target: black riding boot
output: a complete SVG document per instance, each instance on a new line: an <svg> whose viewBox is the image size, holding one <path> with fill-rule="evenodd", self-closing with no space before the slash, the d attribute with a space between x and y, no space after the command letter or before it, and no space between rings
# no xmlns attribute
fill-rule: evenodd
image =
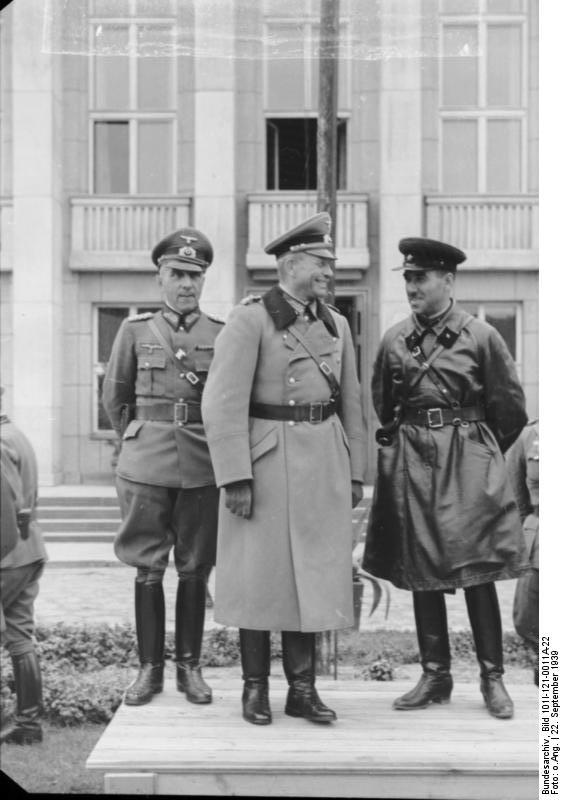
<svg viewBox="0 0 561 800"><path fill-rule="evenodd" d="M239 629L241 661L244 685L242 697L242 714L244 719L251 723L258 725L266 725L272 723L272 716L269 703L268 684L268 679L270 671L270 633L266 631Z"/></svg>
<svg viewBox="0 0 561 800"><path fill-rule="evenodd" d="M135 584L135 605L136 627L139 653L140 669L137 678L125 691L124 702L129 705L140 705L148 703L152 698L154 694L161 692L163 688L165 625L165 603L162 583L141 583L137 580Z"/></svg>
<svg viewBox="0 0 561 800"><path fill-rule="evenodd" d="M302 717L310 721L318 723L329 723L336 720L336 713L323 704L315 688L315 633L282 632L282 649L284 670L289 686L285 709L286 714L293 717Z"/></svg>
<svg viewBox="0 0 561 800"><path fill-rule="evenodd" d="M35 652L29 652L12 657L12 661L17 701L17 711L12 724L0 732L0 741L22 745L43 741L42 729L40 721L42 708L42 685L39 661Z"/></svg>
<svg viewBox="0 0 561 800"><path fill-rule="evenodd" d="M177 690L184 693L189 701L196 704L207 704L212 702L212 691L203 679L199 662L204 628L204 624L206 600L206 579L202 575L179 579L177 587L175 627L176 664Z"/></svg>
<svg viewBox="0 0 561 800"><path fill-rule="evenodd" d="M502 719L512 718L514 712L513 703L502 681L503 669L502 629L500 611L494 582L465 588L466 604L474 638L475 648L480 667L481 682L480 686L487 709L492 716Z"/></svg>
<svg viewBox="0 0 561 800"><path fill-rule="evenodd" d="M452 677L450 673L450 653L445 600L442 592L438 591L413 592L414 609L418 641L423 672L418 684L411 690L394 701L393 708L397 710L415 710L425 708L431 703L448 703L453 685Z"/></svg>

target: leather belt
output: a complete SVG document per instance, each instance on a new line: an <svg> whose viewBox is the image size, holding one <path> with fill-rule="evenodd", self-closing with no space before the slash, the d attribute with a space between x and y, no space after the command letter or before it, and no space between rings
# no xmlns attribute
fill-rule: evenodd
<svg viewBox="0 0 561 800"><path fill-rule="evenodd" d="M179 425L202 422L201 408L199 403L191 402L181 402L171 403L168 402L149 405L136 406L135 418L139 420L173 422Z"/></svg>
<svg viewBox="0 0 561 800"><path fill-rule="evenodd" d="M296 405L280 405L251 402L249 412L250 416L272 420L300 422L305 421L314 424L320 423L325 420L336 412L336 404L331 401L320 401L316 402Z"/></svg>
<svg viewBox="0 0 561 800"><path fill-rule="evenodd" d="M434 408L408 408L405 413L401 421L403 423L424 426L430 428L439 428L449 424L456 425L466 424L473 421L481 421L485 420L485 415L482 409L477 407L470 407L446 408L436 407Z"/></svg>

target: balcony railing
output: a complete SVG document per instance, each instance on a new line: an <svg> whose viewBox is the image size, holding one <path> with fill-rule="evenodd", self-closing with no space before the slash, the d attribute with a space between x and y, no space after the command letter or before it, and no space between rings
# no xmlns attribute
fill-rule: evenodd
<svg viewBox="0 0 561 800"><path fill-rule="evenodd" d="M316 212L317 195L312 192L271 192L249 195L249 224L246 266L250 271L270 270L275 268L275 259L265 254L263 249L265 245ZM342 269L347 271L349 278L352 270L357 271L356 278L369 266L370 260L368 248L368 195L340 191L337 196L337 270Z"/></svg>
<svg viewBox="0 0 561 800"><path fill-rule="evenodd" d="M0 197L0 271L12 271L12 266L13 210L11 198L4 197Z"/></svg>
<svg viewBox="0 0 561 800"><path fill-rule="evenodd" d="M155 243L168 232L191 224L191 199L186 197L156 196L91 196L70 198L72 222L70 268L78 270L107 269L129 269L133 270L152 269L149 254Z"/></svg>
<svg viewBox="0 0 561 800"><path fill-rule="evenodd" d="M475 195L471 196L425 196L425 230L428 237L452 243L466 251L469 266L473 268L486 267L513 269L537 268L538 254L538 199L536 195L500 196Z"/></svg>

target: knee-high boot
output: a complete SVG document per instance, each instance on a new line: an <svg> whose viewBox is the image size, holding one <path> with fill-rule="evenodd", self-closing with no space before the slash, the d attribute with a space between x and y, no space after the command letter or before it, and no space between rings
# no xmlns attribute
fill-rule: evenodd
<svg viewBox="0 0 561 800"><path fill-rule="evenodd" d="M175 626L176 668L177 690L185 693L187 700L196 704L207 704L212 702L212 690L203 679L199 662L203 635L206 601L206 579L203 575L179 579L177 587Z"/></svg>
<svg viewBox="0 0 561 800"><path fill-rule="evenodd" d="M315 687L315 633L282 632L282 649L284 670L289 686L285 709L287 715L295 717L302 717L310 721L318 723L329 723L337 719L335 712L324 705L319 696Z"/></svg>
<svg viewBox="0 0 561 800"><path fill-rule="evenodd" d="M449 702L453 684L450 668L450 653L445 600L441 591L413 592L414 610L418 641L423 672L418 684L410 691L394 701L393 706L395 710L413 710L425 708L431 703L445 703Z"/></svg>
<svg viewBox="0 0 561 800"><path fill-rule="evenodd" d="M503 683L502 676L504 672L503 664L502 627L498 599L494 582L465 588L466 604L474 638L475 648L481 675L480 687L487 709L492 716L503 719L511 718L514 712L513 703Z"/></svg>
<svg viewBox="0 0 561 800"><path fill-rule="evenodd" d="M239 630L242 673L244 684L242 699L242 714L244 719L253 724L260 725L266 725L272 723L272 716L269 703L268 684L270 669L270 631L263 631L244 629Z"/></svg>
<svg viewBox="0 0 561 800"><path fill-rule="evenodd" d="M1 731L0 736L0 742L13 743L23 745L42 741L43 736L40 720L42 708L42 685L39 661L36 652L32 651L20 655L12 656L12 660L17 702L17 710L11 725Z"/></svg>
<svg viewBox="0 0 561 800"><path fill-rule="evenodd" d="M125 691L124 702L129 705L140 705L148 703L152 698L154 694L161 692L163 687L165 629L165 603L162 583L142 583L137 580L135 584L135 612L140 668L137 678Z"/></svg>

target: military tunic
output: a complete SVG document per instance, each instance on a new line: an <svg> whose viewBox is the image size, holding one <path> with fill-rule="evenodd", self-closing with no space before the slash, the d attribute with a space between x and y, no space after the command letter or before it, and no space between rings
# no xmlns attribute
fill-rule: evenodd
<svg viewBox="0 0 561 800"><path fill-rule="evenodd" d="M203 416L218 486L246 479L253 481L253 507L250 519L242 519L226 509L223 495L220 504L216 581L215 619L223 624L254 629L310 632L349 627L353 624L351 547L352 543L351 480L363 481L365 436L353 346L347 321L318 302L318 320L308 323L298 316L277 286L259 301L236 307L218 339L203 401ZM263 419L251 414L250 403L293 405L330 400L330 387L314 361L290 329L294 324L310 348L331 366L341 386L341 411L318 423Z"/></svg>
<svg viewBox="0 0 561 800"><path fill-rule="evenodd" d="M103 402L114 429L122 436L122 446L117 466L117 475L132 481L167 487L190 488L215 484L214 476L202 422L182 424L135 419L135 409L162 403L200 403L201 391L189 381L189 374L194 373L204 385L214 351L214 341L224 323L203 313L191 314L185 325L180 323L179 315L170 308L156 313L137 315L123 322L116 338L103 385ZM183 351L183 369L170 358L148 324L152 317L157 324L158 319L173 352ZM123 429L123 419L130 418Z"/></svg>
<svg viewBox="0 0 561 800"><path fill-rule="evenodd" d="M512 359L501 336L489 325L466 314L454 304L433 330L437 337L446 330L453 335L434 362L443 389L464 408L481 408L484 419L435 427L401 421L388 444L378 449L378 474L365 545L364 568L376 576L392 581L397 587L414 590L450 590L519 576L527 567L522 533L512 489L509 483L503 453L516 438L526 422L524 398ZM384 336L374 366L372 393L374 407L383 426L391 422L399 404L407 410L447 407L447 402L428 374L418 375L423 368L410 351L411 337L423 332L413 316L391 327Z"/></svg>
<svg viewBox="0 0 561 800"><path fill-rule="evenodd" d="M13 656L33 651L34 617L34 602L39 591L39 581L48 558L41 531L36 518L36 509L38 493L38 470L36 457L32 445L23 432L4 415L0 419L0 445L3 467L3 480L16 488L15 510L29 509L31 513L26 538L18 535L16 546L1 559L0 566L0 627L2 634L2 642Z"/></svg>
<svg viewBox="0 0 561 800"><path fill-rule="evenodd" d="M201 393L214 352L214 341L224 323L197 310L184 318L169 307L154 314L141 314L123 321L115 341L103 385L103 403L113 426L123 440L116 469L117 487L123 518L115 543L115 551L120 560L133 566L163 572L173 545L178 574L208 573L215 559L218 493L200 414ZM150 320L156 325L171 349L169 354L149 325Z"/></svg>

